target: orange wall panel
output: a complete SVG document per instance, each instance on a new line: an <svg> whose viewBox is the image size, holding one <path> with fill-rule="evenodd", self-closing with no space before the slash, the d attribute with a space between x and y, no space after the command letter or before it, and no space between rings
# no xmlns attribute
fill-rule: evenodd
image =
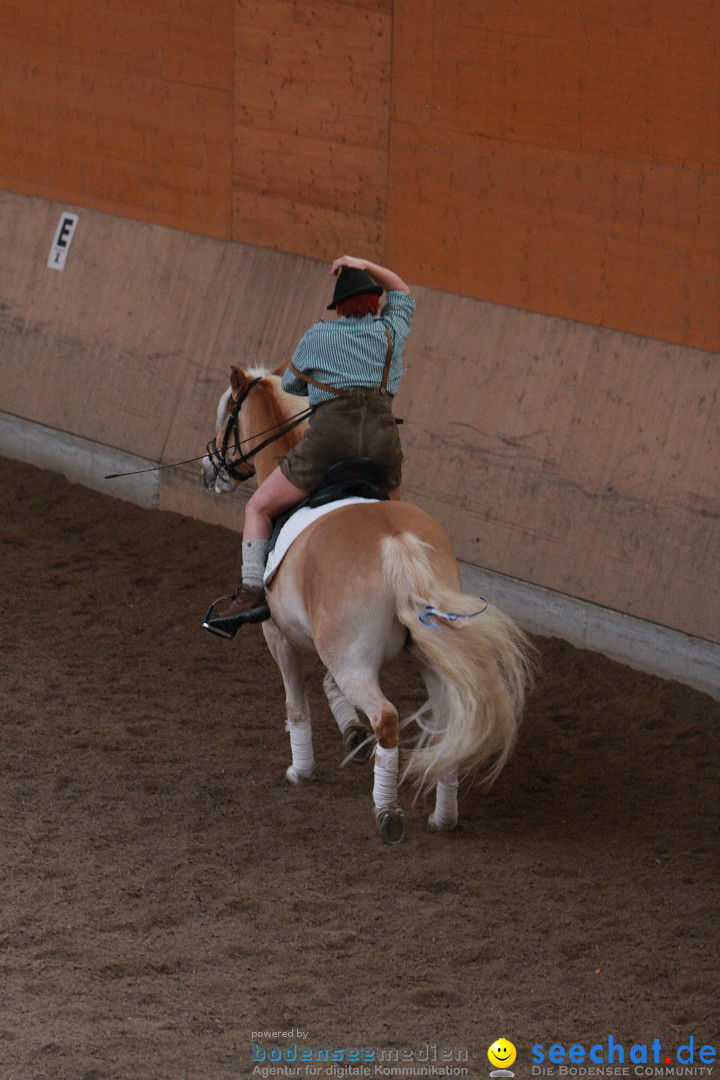
<svg viewBox="0 0 720 1080"><path fill-rule="evenodd" d="M236 102L233 159L233 236L238 240L327 260L351 246L373 257L384 257L386 225L391 41L391 5L389 0L312 0L238 0L236 38Z"/></svg>
<svg viewBox="0 0 720 1080"><path fill-rule="evenodd" d="M720 5L714 0L402 0L159 0L153 3L43 0L8 0L0 9L0 187L214 236L325 260L347 249L389 262L416 284L706 349L720 349Z"/></svg>
<svg viewBox="0 0 720 1080"><path fill-rule="evenodd" d="M716 348L720 345L720 284L717 239L720 235L720 175L618 159L603 159L533 146L466 137L459 140L453 132L435 131L432 143L412 125L393 124L393 153L389 207L389 261L401 267L412 281L466 295L484 294L489 300L672 341L688 341Z"/></svg>
<svg viewBox="0 0 720 1080"><path fill-rule="evenodd" d="M230 234L230 169L232 118L232 43L233 9L231 0L202 0L187 6L167 0L144 6L125 0L100 5L90 0L74 0L72 5L34 0L4 4L0 20L3 80L4 117L0 132L0 186L215 236Z"/></svg>
<svg viewBox="0 0 720 1080"><path fill-rule="evenodd" d="M414 281L437 288L711 350L720 348L720 8L703 0L515 0L489 0L481 6L459 0L399 0L395 7L387 259Z"/></svg>
<svg viewBox="0 0 720 1080"><path fill-rule="evenodd" d="M711 119L720 120L720 5L702 0L493 0L480 4L459 0L398 0L394 24L393 113L399 119L421 121L426 128L447 128L470 135L707 169L720 167L720 139Z"/></svg>

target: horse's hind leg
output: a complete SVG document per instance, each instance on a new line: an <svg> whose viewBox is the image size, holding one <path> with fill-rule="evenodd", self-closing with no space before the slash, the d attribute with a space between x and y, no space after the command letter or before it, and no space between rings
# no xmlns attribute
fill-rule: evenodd
<svg viewBox="0 0 720 1080"><path fill-rule="evenodd" d="M457 770L453 770L442 777L437 783L435 807L428 819L428 826L431 831L452 831L456 827L458 819L458 775Z"/></svg>
<svg viewBox="0 0 720 1080"><path fill-rule="evenodd" d="M366 763L373 754L374 746L373 734L361 721L356 710L342 693L330 671L327 671L322 684L330 707L341 733L346 754L353 763L360 764Z"/></svg>
<svg viewBox="0 0 720 1080"><path fill-rule="evenodd" d="M286 771L286 778L288 782L296 784L313 776L315 764L313 751L311 722L300 654L273 622L269 620L263 623L263 629L267 644L281 672L286 696L286 729L290 736L292 763Z"/></svg>
<svg viewBox="0 0 720 1080"><path fill-rule="evenodd" d="M406 834L405 816L398 803L399 739L399 723L397 710L384 696L377 680L377 673L369 669L362 671L356 669L350 673L334 672L334 677L343 695L357 708L366 714L377 739L374 767L373 801L381 836L385 843L394 844L402 842Z"/></svg>
<svg viewBox="0 0 720 1080"><path fill-rule="evenodd" d="M451 831L456 827L458 819L458 773L456 768L444 775L436 784L435 808L428 818L428 826L431 831ZM445 697L441 681L428 665L421 663L421 672L428 694L427 706L429 715L429 722L435 733L434 739L442 737L442 730L445 708Z"/></svg>

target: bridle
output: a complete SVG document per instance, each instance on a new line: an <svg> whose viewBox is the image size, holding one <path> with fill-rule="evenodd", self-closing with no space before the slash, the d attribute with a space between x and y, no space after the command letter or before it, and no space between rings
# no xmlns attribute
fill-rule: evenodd
<svg viewBox="0 0 720 1080"><path fill-rule="evenodd" d="M251 380L247 383L239 399L231 398L233 406L225 424L221 444L218 448L217 433L207 445L207 454L210 461L218 472L223 471L228 475L239 482L243 482L251 478L255 473L254 465L248 460L253 451L247 455L241 452L238 420L240 410L252 389L262 380L258 377ZM228 461L227 453L232 438L233 448L238 457L235 461Z"/></svg>
<svg viewBox="0 0 720 1080"><path fill-rule="evenodd" d="M207 445L207 457L218 472L223 471L234 480L242 483L255 475L255 468L250 459L266 447L281 437L308 418L314 410L310 407L248 439L241 440L239 434L239 411L253 388L263 380L261 376L250 380L246 385L240 397L230 399L233 403L231 411L226 421L220 446L217 442L217 434ZM266 433L267 430L275 432L246 453L241 450L241 444ZM229 446L237 456L234 460L228 460L227 454Z"/></svg>

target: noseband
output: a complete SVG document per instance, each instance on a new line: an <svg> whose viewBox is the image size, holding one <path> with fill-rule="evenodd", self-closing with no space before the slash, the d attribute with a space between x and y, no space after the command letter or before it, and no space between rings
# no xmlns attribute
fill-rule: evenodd
<svg viewBox="0 0 720 1080"><path fill-rule="evenodd" d="M232 398L233 408L226 422L221 445L217 445L217 434L207 445L208 457L218 472L223 471L234 479L240 482L246 481L255 474L254 466L240 448L240 443L238 419L240 410L253 387L260 382L262 378L258 377L249 381L239 399ZM227 453L232 438L234 442L233 449L240 456L234 461L228 461Z"/></svg>

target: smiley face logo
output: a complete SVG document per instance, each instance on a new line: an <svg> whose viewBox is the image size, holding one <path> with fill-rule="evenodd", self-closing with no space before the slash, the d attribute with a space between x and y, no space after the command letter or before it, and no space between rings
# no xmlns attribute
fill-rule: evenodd
<svg viewBox="0 0 720 1080"><path fill-rule="evenodd" d="M513 1064L516 1058L516 1048L510 1041L504 1038L499 1038L488 1048L488 1057L491 1064L496 1067L501 1068L507 1068Z"/></svg>

